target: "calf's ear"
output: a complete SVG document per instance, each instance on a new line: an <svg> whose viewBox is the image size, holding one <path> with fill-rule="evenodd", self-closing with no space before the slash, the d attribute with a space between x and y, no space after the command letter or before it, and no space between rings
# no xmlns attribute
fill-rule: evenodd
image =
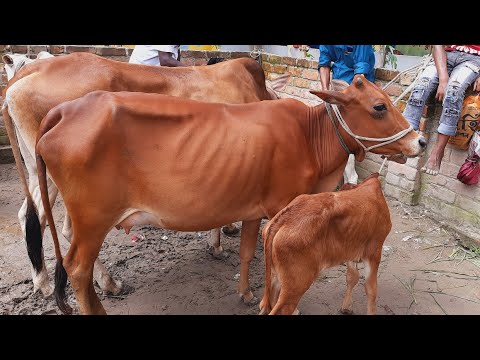
<svg viewBox="0 0 480 360"><path fill-rule="evenodd" d="M341 92L335 91L322 91L310 90L310 92L320 98L324 101L331 104L342 105L346 104L347 102L347 98L345 94Z"/></svg>

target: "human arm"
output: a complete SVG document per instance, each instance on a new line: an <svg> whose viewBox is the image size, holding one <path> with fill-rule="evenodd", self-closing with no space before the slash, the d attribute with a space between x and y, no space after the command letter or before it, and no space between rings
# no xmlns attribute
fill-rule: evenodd
<svg viewBox="0 0 480 360"><path fill-rule="evenodd" d="M480 77L478 77L474 84L473 90L476 91L480 92Z"/></svg>
<svg viewBox="0 0 480 360"><path fill-rule="evenodd" d="M433 57L437 71L439 79L439 83L436 95L436 99L442 102L444 97L446 88L448 83L449 77L447 69L447 58L445 49L443 45L433 45Z"/></svg>
<svg viewBox="0 0 480 360"><path fill-rule="evenodd" d="M159 57L160 65L163 66L173 67L184 66L188 66L183 63L182 62L175 59L170 52L159 51Z"/></svg>
<svg viewBox="0 0 480 360"><path fill-rule="evenodd" d="M332 60L327 46L323 45L319 45L320 56L319 59L319 64L320 82L323 90L327 90L329 89L331 73L331 68L330 68Z"/></svg>
<svg viewBox="0 0 480 360"><path fill-rule="evenodd" d="M361 74L367 76L372 71L375 64L371 62L374 58L373 53L374 53L372 45L356 45L354 51L353 55L354 65L354 75Z"/></svg>

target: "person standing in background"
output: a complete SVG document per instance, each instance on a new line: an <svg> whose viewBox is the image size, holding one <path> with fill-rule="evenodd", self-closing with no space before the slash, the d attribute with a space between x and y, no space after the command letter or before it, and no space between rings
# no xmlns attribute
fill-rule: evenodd
<svg viewBox="0 0 480 360"><path fill-rule="evenodd" d="M187 66L180 61L180 45L135 45L134 49L129 60L129 63L146 65L175 67L180 66Z"/></svg>
<svg viewBox="0 0 480 360"><path fill-rule="evenodd" d="M323 89L328 91L331 78L345 81L351 85L353 79L356 74L363 74L369 81L374 82L374 74L375 58L373 45L319 45L320 56L319 57L319 63L320 81Z"/></svg>

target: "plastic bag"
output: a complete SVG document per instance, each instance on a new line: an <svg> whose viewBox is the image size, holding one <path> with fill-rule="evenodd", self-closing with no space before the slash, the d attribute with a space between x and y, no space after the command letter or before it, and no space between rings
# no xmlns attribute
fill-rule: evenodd
<svg viewBox="0 0 480 360"><path fill-rule="evenodd" d="M468 157L465 162L461 167L457 175L457 179L463 183L468 185L477 184L479 180L480 174L480 166L478 162L480 158L476 153L473 157Z"/></svg>
<svg viewBox="0 0 480 360"><path fill-rule="evenodd" d="M469 146L469 142L477 127L478 122L480 115L480 94L479 94L466 97L463 103L463 107L457 124L457 130L455 135L450 137L448 143L462 150L467 150Z"/></svg>

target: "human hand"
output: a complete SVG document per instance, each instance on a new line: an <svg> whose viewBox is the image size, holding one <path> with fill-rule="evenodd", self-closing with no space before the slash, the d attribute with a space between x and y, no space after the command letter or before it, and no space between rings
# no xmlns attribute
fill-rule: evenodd
<svg viewBox="0 0 480 360"><path fill-rule="evenodd" d="M480 93L480 77L478 77L474 84L473 90L475 91L479 91Z"/></svg>
<svg viewBox="0 0 480 360"><path fill-rule="evenodd" d="M445 94L445 91L448 83L448 79L446 80L440 80L440 82L437 89L436 97L435 97L437 101L442 102L444 98Z"/></svg>

